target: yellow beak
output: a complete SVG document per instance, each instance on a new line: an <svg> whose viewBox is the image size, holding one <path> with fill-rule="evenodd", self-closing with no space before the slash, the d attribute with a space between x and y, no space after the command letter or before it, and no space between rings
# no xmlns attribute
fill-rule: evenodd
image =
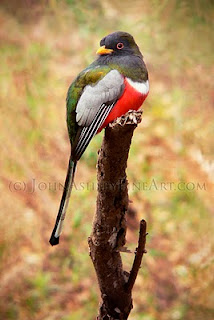
<svg viewBox="0 0 214 320"><path fill-rule="evenodd" d="M101 55L110 54L113 52L113 49L108 49L104 46L103 46L99 48L96 53L97 54Z"/></svg>

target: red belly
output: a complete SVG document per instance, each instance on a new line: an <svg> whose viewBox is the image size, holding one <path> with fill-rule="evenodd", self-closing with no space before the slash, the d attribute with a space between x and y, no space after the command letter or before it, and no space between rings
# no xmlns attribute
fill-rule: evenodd
<svg viewBox="0 0 214 320"><path fill-rule="evenodd" d="M115 105L103 124L98 131L98 133L104 128L111 122L117 118L120 117L125 114L130 110L138 110L141 106L146 98L148 94L148 92L146 95L142 94L134 89L127 81L125 78L124 83L125 83L125 87L124 91L122 95Z"/></svg>

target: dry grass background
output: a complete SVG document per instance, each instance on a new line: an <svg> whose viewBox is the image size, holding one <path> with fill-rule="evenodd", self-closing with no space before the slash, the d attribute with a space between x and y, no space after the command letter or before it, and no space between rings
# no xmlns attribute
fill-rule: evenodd
<svg viewBox="0 0 214 320"><path fill-rule="evenodd" d="M95 275L88 253L87 238L90 233L96 198L96 164L97 152L102 140L102 134L95 137L79 164L76 177L76 186L72 194L64 232L59 246L53 249L49 246L48 241L58 207L67 166L69 147L65 121L65 100L67 88L79 71L92 61L100 39L105 35L116 30L124 30L133 34L143 53L149 70L151 89L150 94L144 105L143 121L135 133L129 157L128 174L130 190L131 208L128 218L129 228L127 238L129 248L134 249L136 245L139 219L144 217L148 223L149 232L146 256L134 290L134 310L130 316L131 320L210 320L214 318L214 285L213 194L214 166L212 160L214 150L213 135L214 96L213 91L213 34L214 9L212 1L123 1L101 1L91 0L43 1L23 0L18 2L2 0L0 7L0 56L1 60L0 79L0 142L1 146L0 217L0 298L0 319L54 320L95 319L99 296ZM124 264L129 271L133 258L133 254L123 254ZM174 183L171 191L168 183ZM182 181L182 190L177 186Z"/></svg>

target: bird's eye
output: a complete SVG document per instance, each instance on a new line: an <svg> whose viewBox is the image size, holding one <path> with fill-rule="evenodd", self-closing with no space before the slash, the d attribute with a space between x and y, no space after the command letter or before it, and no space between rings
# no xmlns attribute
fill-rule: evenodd
<svg viewBox="0 0 214 320"><path fill-rule="evenodd" d="M119 43L117 43L117 49L121 50L124 46L125 45L121 42Z"/></svg>

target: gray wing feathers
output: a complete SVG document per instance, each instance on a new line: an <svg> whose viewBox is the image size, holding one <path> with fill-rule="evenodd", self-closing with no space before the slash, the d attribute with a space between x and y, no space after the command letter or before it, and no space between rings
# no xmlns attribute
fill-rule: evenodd
<svg viewBox="0 0 214 320"><path fill-rule="evenodd" d="M123 91L124 87L124 79L122 75L116 70L111 70L107 75L96 84L94 86L90 85L86 86L80 98L76 108L76 120L79 126L89 126L92 122L96 115L99 108L105 103L110 103L118 99L121 95Z"/></svg>
<svg viewBox="0 0 214 320"><path fill-rule="evenodd" d="M79 160L82 155L93 137L97 132L99 128L103 123L113 107L114 107L115 102L110 105L103 104L98 110L98 111L92 122L89 126L85 127L81 127L80 126L81 130L80 136L79 136L75 146L72 149L72 155L73 159L78 160Z"/></svg>

